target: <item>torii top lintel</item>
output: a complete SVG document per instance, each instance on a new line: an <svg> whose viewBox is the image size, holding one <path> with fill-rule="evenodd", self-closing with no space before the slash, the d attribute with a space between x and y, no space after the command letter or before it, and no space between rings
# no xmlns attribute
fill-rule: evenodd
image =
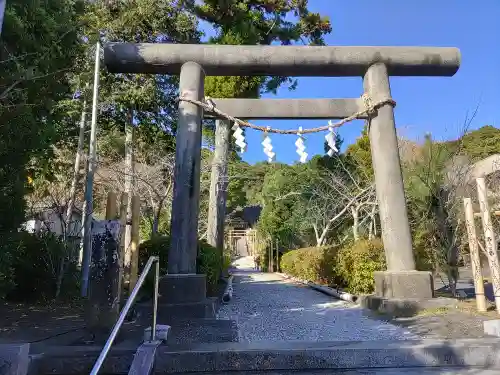
<svg viewBox="0 0 500 375"><path fill-rule="evenodd" d="M179 74L181 66L190 60L202 66L206 75L227 76L260 75L279 76L320 76L329 77L362 76L370 65L379 62L385 63L390 76L453 76L459 69L461 57L459 49L451 47L413 47L359 46L279 46L184 44L146 43L142 44L122 43L108 43L104 49L104 60L109 72L123 73Z"/></svg>

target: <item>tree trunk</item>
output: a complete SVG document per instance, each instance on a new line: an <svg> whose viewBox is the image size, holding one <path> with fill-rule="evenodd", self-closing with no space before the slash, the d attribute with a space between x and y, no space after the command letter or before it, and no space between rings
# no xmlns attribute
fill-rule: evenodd
<svg viewBox="0 0 500 375"><path fill-rule="evenodd" d="M153 216L153 221L152 226L151 237L153 237L158 233L159 223L160 218L162 209L162 205L159 205L157 209L154 211Z"/></svg>
<svg viewBox="0 0 500 375"><path fill-rule="evenodd" d="M327 225L322 232L322 233L318 240L317 241L317 247L319 247L323 246L326 239L326 236L329 230L331 223L328 223Z"/></svg>
<svg viewBox="0 0 500 375"><path fill-rule="evenodd" d="M446 272L451 292L454 297L456 294L456 287L458 280L458 270L459 250L455 243L455 235L454 230L449 221L450 214L446 207L446 203L448 200L448 194L446 190L440 189L436 198L433 210L437 221L437 227L441 236L440 246L446 249Z"/></svg>
<svg viewBox="0 0 500 375"><path fill-rule="evenodd" d="M124 266L125 270L130 270L131 254L132 224L132 198L134 194L133 190L134 186L134 154L135 130L133 124L133 117L134 113L133 109L129 109L127 115L127 122L125 128L125 164L124 168L125 172L124 181L124 191L128 194L127 211L127 221L125 231L125 257Z"/></svg>
<svg viewBox="0 0 500 375"><path fill-rule="evenodd" d="M376 224L375 219L376 209L376 205L373 205L372 210L370 215L369 234L368 239L371 240L373 239L374 235L376 235Z"/></svg>
<svg viewBox="0 0 500 375"><path fill-rule="evenodd" d="M153 237L158 233L159 221L159 216L156 214L154 214L153 220L151 233L151 237Z"/></svg>
<svg viewBox="0 0 500 375"><path fill-rule="evenodd" d="M320 238L317 225L315 224L313 224L313 227L314 231L317 244L316 246L319 247L320 245Z"/></svg>
<svg viewBox="0 0 500 375"><path fill-rule="evenodd" d="M359 240L359 212L357 207L351 207L351 211L353 219L353 224L352 228L353 232L353 237L355 242Z"/></svg>

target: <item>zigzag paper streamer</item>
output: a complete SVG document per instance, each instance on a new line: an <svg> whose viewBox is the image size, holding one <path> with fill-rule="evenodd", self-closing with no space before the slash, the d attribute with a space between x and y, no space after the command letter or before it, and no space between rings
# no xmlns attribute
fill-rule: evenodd
<svg viewBox="0 0 500 375"><path fill-rule="evenodd" d="M300 162L304 164L307 160L308 155L305 151L306 147L305 148L304 138L301 133L302 133L302 127L299 127L299 130L297 134L298 138L295 144L297 148L296 152L300 157Z"/></svg>
<svg viewBox="0 0 500 375"><path fill-rule="evenodd" d="M276 160L275 159L276 154L271 150L273 150L273 146L272 146L270 137L267 134L269 133L266 133L265 137L262 143L262 144L264 147L264 152L268 158L268 162L272 162Z"/></svg>
<svg viewBox="0 0 500 375"><path fill-rule="evenodd" d="M338 150L336 146L336 139L333 127L329 127L329 132L325 137L327 143L329 148L329 149L327 153L331 158L335 153L338 153ZM329 125L331 126L333 122L329 121Z"/></svg>
<svg viewBox="0 0 500 375"><path fill-rule="evenodd" d="M244 153L245 152L247 148L247 144L245 142L245 137L243 133L243 131L237 122L235 122L232 128L233 132L233 137L234 137L236 141L236 145L240 148L240 153Z"/></svg>

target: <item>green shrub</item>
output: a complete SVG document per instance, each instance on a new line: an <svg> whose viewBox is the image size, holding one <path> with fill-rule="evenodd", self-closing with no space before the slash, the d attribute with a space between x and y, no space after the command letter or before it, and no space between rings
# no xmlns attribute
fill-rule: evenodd
<svg viewBox="0 0 500 375"><path fill-rule="evenodd" d="M10 300L22 302L48 300L55 298L61 260L68 250L57 236L49 232L44 232L33 234L23 231L3 235L2 242L0 246L0 294ZM60 297L73 297L78 293L79 281L79 275L76 264L65 264L61 287Z"/></svg>
<svg viewBox="0 0 500 375"><path fill-rule="evenodd" d="M139 247L139 273L141 273L145 266L148 260L152 256L159 256L160 276L167 273L168 263L168 249L170 245L170 236L155 236L149 240L142 242ZM150 272L145 281L142 293L150 296L153 290L154 282L154 272Z"/></svg>
<svg viewBox="0 0 500 375"><path fill-rule="evenodd" d="M340 250L337 256L336 266L337 272L344 280L348 291L355 294L365 294L372 293L374 289L374 272L384 270L385 268L385 257L383 244L379 238L372 240L360 240Z"/></svg>
<svg viewBox="0 0 500 375"><path fill-rule="evenodd" d="M205 274L207 278L207 291L209 295L214 295L217 291L218 282L221 275L222 265L222 258L220 252L214 247L208 244L206 241L202 240L203 241L199 241L199 247L197 263L197 273L201 274Z"/></svg>
<svg viewBox="0 0 500 375"><path fill-rule="evenodd" d="M15 287L14 278L14 270L12 266L12 250L15 246L13 239L12 233L3 233L2 236L2 240L0 246L0 299L4 299Z"/></svg>
<svg viewBox="0 0 500 375"><path fill-rule="evenodd" d="M315 247L292 250L286 253L282 256L280 265L283 272L290 275L304 280L316 282L321 284L332 285L338 285L340 281L335 269L335 257L339 249L331 246L326 247Z"/></svg>
<svg viewBox="0 0 500 375"><path fill-rule="evenodd" d="M223 258L223 265L222 270L224 274L228 274L227 273L232 264L232 262L231 255L228 253L224 253Z"/></svg>
<svg viewBox="0 0 500 375"><path fill-rule="evenodd" d="M211 294L216 292L222 266L222 259L218 250L204 241L199 241L198 257L197 262L197 273L206 274L207 278L207 291ZM143 269L150 256L159 256L160 260L160 275L166 274L168 269L168 251L170 244L170 236L156 236L140 244L139 249L139 272ZM152 290L154 277L152 272L146 280L144 289L148 291Z"/></svg>

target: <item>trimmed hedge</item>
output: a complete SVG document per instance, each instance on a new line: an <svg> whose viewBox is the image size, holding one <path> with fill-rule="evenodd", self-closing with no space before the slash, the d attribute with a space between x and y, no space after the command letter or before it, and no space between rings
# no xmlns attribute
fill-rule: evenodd
<svg viewBox="0 0 500 375"><path fill-rule="evenodd" d="M334 285L339 283L339 278L333 266L339 249L337 247L328 246L324 247L314 247L292 250L283 255L281 259L281 270L286 273L304 280L316 282L328 285Z"/></svg>
<svg viewBox="0 0 500 375"><path fill-rule="evenodd" d="M373 275L374 271L385 270L385 261L384 248L380 239L369 240L361 240L342 248L329 246L325 247L316 247L291 250L282 257L281 264L282 271L292 276L305 280L325 285L345 287L349 292L356 294L372 293L374 289L374 280Z"/></svg>
<svg viewBox="0 0 500 375"><path fill-rule="evenodd" d="M210 295L216 293L221 270L223 266L220 252L214 247L203 240L198 243L197 273L207 275L207 290ZM160 260L160 274L166 274L168 266L168 249L170 245L170 236L156 236L140 244L139 249L139 270L142 270L150 256L159 256ZM153 274L151 273L148 277L145 288L152 291L153 281Z"/></svg>
<svg viewBox="0 0 500 375"><path fill-rule="evenodd" d="M335 267L339 275L344 281L348 291L354 294L366 294L374 292L374 272L385 270L386 267L384 249L381 239L375 239L371 240L360 240L344 248L338 253L337 260Z"/></svg>

